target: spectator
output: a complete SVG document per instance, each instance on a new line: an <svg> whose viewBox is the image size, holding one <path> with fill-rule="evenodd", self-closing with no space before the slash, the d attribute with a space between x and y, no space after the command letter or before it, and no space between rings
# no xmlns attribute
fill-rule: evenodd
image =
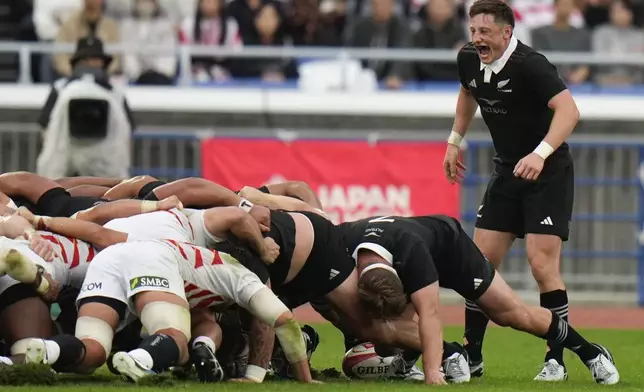
<svg viewBox="0 0 644 392"><path fill-rule="evenodd" d="M410 33L407 25L407 21L400 17L394 15L394 0L371 0L372 16L358 18L350 30L346 45L350 47L393 48L404 48L410 45ZM404 81L408 74L408 67L406 63L378 60L363 61L363 65L374 71L379 81L383 81L386 87L395 89L402 87Z"/></svg>
<svg viewBox="0 0 644 392"><path fill-rule="evenodd" d="M37 36L40 41L48 43L53 42L59 34L61 27L71 16L82 8L83 0L60 0L56 1L48 0L34 0L33 20ZM53 81L54 77L52 57L50 54L43 54L40 59L39 79L43 82L49 83Z"/></svg>
<svg viewBox="0 0 644 392"><path fill-rule="evenodd" d="M592 38L592 47L594 52L615 57L625 54L642 53L644 50L644 34L640 29L633 27L633 13L630 4L627 0L615 0L610 7L610 24L598 27L594 32ZM608 66L600 66L595 77L597 83L603 85L620 85L639 84L644 81L644 76L641 67L614 65Z"/></svg>
<svg viewBox="0 0 644 392"><path fill-rule="evenodd" d="M256 18L265 5L272 5L278 13L278 17L280 24L277 28L277 34L282 37L283 33L283 26L280 25L282 20L280 4L274 0L233 0L228 4L227 9L228 12L231 17L235 18L239 27L242 40L245 44L258 41L259 35L256 25Z"/></svg>
<svg viewBox="0 0 644 392"><path fill-rule="evenodd" d="M184 19L193 16L197 7L198 0L158 0L158 5L163 11L165 15L171 19L177 28L178 28ZM121 20L131 16L131 11L136 0L110 0L105 3L105 14L117 20Z"/></svg>
<svg viewBox="0 0 644 392"><path fill-rule="evenodd" d="M345 0L322 0L320 3L320 12L327 24L333 27L335 33L340 39L340 46L342 43L342 38L344 37L345 27L347 24L347 8Z"/></svg>
<svg viewBox="0 0 644 392"><path fill-rule="evenodd" d="M119 40L118 26L115 20L103 15L103 0L84 0L84 4L82 9L71 16L67 21L63 23L56 39L57 43L74 43L80 39L92 36L99 38L106 44L117 44ZM57 54L54 58L54 67L58 74L64 76L71 76L72 70L69 61L71 57L67 54ZM121 71L120 60L116 55L107 72L113 74Z"/></svg>
<svg viewBox="0 0 644 392"><path fill-rule="evenodd" d="M272 0L234 0L229 4L228 12L237 20L244 45L255 46L285 46L285 31L282 11L279 3ZM232 69L233 76L243 78L260 78L265 81L276 82L297 77L297 70L294 63L291 59L246 59L237 62L237 66Z"/></svg>
<svg viewBox="0 0 644 392"><path fill-rule="evenodd" d="M0 41L16 41L24 39L28 36L28 25L26 21L30 15L32 10L28 1L0 0L0 35ZM16 82L19 77L19 57L18 53L11 53L0 53L0 82Z"/></svg>
<svg viewBox="0 0 644 392"><path fill-rule="evenodd" d="M238 25L234 18L229 17L222 0L200 0L194 16L184 20L181 27L181 42L188 44L193 44L213 46L242 47L242 42ZM221 81L230 79L230 68L233 62L228 59L209 56L198 57L194 56L192 62L193 77L198 81L202 82L214 80Z"/></svg>
<svg viewBox="0 0 644 392"><path fill-rule="evenodd" d="M415 48L440 49L457 49L463 46L466 41L466 37L461 24L456 15L456 5L454 0L431 0L428 5L422 8L420 14L425 16L423 25L416 33L413 38L413 43ZM413 67L416 79L420 81L437 80L458 80L458 75L456 64L437 63L416 63Z"/></svg>
<svg viewBox="0 0 644 392"><path fill-rule="evenodd" d="M335 16L331 13L322 13L318 4L318 0L292 0L287 8L286 25L287 33L292 38L294 46L340 46L342 42L341 38L341 34L335 26ZM336 4L330 4L334 9Z"/></svg>
<svg viewBox="0 0 644 392"><path fill-rule="evenodd" d="M609 23L610 19L610 10L609 12L610 5L613 0L585 0L580 2L583 6L583 13L585 24L590 30L592 30L599 26L604 24Z"/></svg>
<svg viewBox="0 0 644 392"><path fill-rule="evenodd" d="M575 5L574 0L556 0L555 5L555 23L549 26L544 26L533 30L532 35L533 46L536 50L543 51L588 52L591 52L591 38L590 34L586 29L573 27L570 23L570 17L575 9ZM564 80L570 84L580 84L586 82L590 74L588 66L583 65L559 66L559 72Z"/></svg>
<svg viewBox="0 0 644 392"><path fill-rule="evenodd" d="M123 60L124 72L128 79L144 85L167 85L172 84L177 68L177 59L174 51L177 43L177 39L173 21L160 9L157 0L135 0L132 16L123 20L121 24L121 35L123 44L133 47L144 47L148 46L157 47L168 46L168 54L142 54L134 52L125 54Z"/></svg>

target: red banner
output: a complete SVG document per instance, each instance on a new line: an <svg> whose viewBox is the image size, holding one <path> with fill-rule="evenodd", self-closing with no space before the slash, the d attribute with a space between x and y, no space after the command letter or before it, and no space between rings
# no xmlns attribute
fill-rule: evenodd
<svg viewBox="0 0 644 392"><path fill-rule="evenodd" d="M255 186L292 180L306 181L315 190L327 213L335 223L355 220L377 215L412 215L445 214L459 218L460 213L459 185L450 185L442 172L442 162L445 150L445 143L411 142L379 142L373 145L360 141L340 141L300 140L289 143L277 140L237 139L216 139L202 141L202 176L236 191L246 185Z"/></svg>

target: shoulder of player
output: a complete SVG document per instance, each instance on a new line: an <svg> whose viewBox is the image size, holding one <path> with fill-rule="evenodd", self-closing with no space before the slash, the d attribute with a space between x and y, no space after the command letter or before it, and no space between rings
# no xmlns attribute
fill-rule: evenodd
<svg viewBox="0 0 644 392"><path fill-rule="evenodd" d="M514 64L520 65L522 67L529 66L534 63L541 64L545 62L549 64L549 60L541 53L534 49L524 44L520 43L515 51L511 55L509 59L509 63Z"/></svg>

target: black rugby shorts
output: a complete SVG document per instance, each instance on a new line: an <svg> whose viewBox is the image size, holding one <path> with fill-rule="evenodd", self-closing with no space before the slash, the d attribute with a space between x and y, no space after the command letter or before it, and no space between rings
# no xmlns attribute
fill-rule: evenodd
<svg viewBox="0 0 644 392"><path fill-rule="evenodd" d="M524 238L525 234L546 234L558 236L565 242L568 238L574 198L574 168L572 162L566 165L546 173L542 173L536 181L528 181L514 176L511 172L495 172L489 182L477 213L476 228L513 233L519 238Z"/></svg>

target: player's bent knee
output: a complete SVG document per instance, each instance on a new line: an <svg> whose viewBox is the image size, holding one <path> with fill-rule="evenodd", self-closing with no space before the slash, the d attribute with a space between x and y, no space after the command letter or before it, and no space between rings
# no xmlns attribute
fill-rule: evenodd
<svg viewBox="0 0 644 392"><path fill-rule="evenodd" d="M290 319L294 319L293 315L283 302L279 300L269 288L264 287L257 291L249 300L248 310L256 317L264 323L272 327L277 327L279 322L283 324L287 322Z"/></svg>
<svg viewBox="0 0 644 392"><path fill-rule="evenodd" d="M190 311L183 306L166 302L157 301L146 304L141 311L140 318L143 327L152 335L164 330L175 330L181 332L189 341L191 337L191 326Z"/></svg>
<svg viewBox="0 0 644 392"><path fill-rule="evenodd" d="M105 356L103 360L105 360L109 355L111 351L114 334L112 327L106 322L96 317L82 316L77 319L75 333L76 338L83 341L91 341L95 342L102 347Z"/></svg>

